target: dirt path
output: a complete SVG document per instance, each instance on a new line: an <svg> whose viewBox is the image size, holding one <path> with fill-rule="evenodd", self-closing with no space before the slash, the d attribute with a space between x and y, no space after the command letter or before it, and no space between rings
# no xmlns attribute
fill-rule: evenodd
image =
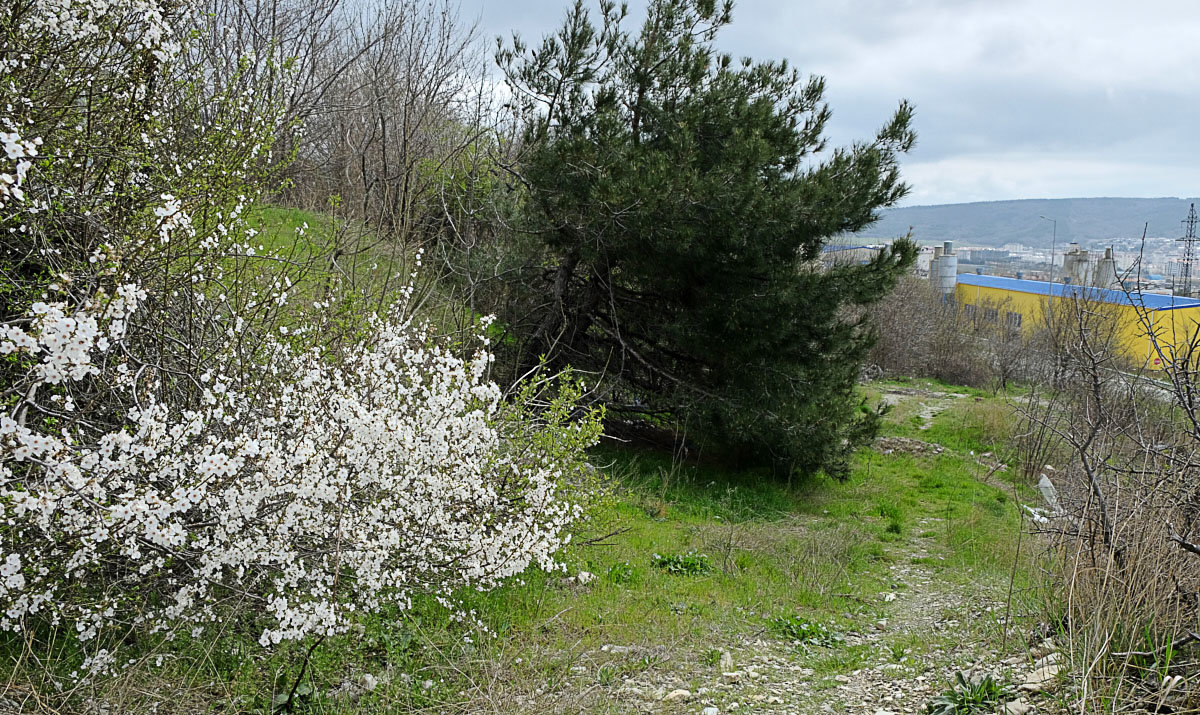
<svg viewBox="0 0 1200 715"><path fill-rule="evenodd" d="M1006 614L1007 580L942 566L950 552L944 545L944 522L931 515L910 526L903 538L885 545L889 568L885 589L869 602L856 598L857 608L842 620L856 624L853 629L840 633L840 642L825 647L807 646L781 639L765 625L758 633L734 641L684 645L611 643L581 654L571 669L575 683L589 683L582 688L562 687L518 704L524 709L561 712L631 712L724 714L748 712L761 713L900 715L922 713L929 699L946 690L958 671L970 674L995 673L1002 682L1020 683L1030 664L1022 657L1007 657L996 647ZM896 406L901 419L920 418L919 429L928 430L937 416L968 395L900 387L887 389L881 398ZM907 437L882 437L875 446L880 453L902 452L931 458L946 451L941 445ZM985 454L975 460L981 465L980 480L985 482L995 472ZM1009 653L1024 652L1024 643L1009 639ZM1044 709L1014 712L1049 712Z"/></svg>
<svg viewBox="0 0 1200 715"><path fill-rule="evenodd" d="M957 400L967 397L967 394L937 391L918 388L896 387L890 387L880 396L883 402L894 407L914 400L918 401L917 415L923 422L918 428L925 431L931 426L936 417L954 404Z"/></svg>
<svg viewBox="0 0 1200 715"><path fill-rule="evenodd" d="M843 633L844 642L827 648L806 648L768 635L713 646L722 651L716 664L704 654L610 644L587 657L598 667L618 667L625 662L644 662L648 658L664 659L654 667L596 690L579 709L583 711L702 713L706 715L733 712L776 713L866 713L878 715L920 712L930 698L945 688L955 672L994 667L1000 655L986 648L977 632L1003 615L1002 584L973 584L970 588L942 583L932 562L939 558L930 540L918 538L899 547L903 554L890 569L895 590L882 594L878 603L867 604L879 617L854 631ZM920 526L935 528L932 518Z"/></svg>

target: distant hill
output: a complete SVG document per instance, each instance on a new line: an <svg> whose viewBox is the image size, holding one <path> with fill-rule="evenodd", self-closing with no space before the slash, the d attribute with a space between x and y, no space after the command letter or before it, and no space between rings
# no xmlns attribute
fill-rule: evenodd
<svg viewBox="0 0 1200 715"><path fill-rule="evenodd" d="M1006 243L1017 243L1038 247L1049 247L1052 235L1052 224L1038 217L1043 215L1057 220L1057 235L1059 246L1075 241L1085 244L1093 241L1118 238L1141 237L1144 224L1149 223L1148 235L1173 238L1183 235L1182 221L1187 215L1190 203L1200 199L1173 198L1102 198L1034 199L902 207L884 211L879 222L856 235L862 238L892 238L905 235L911 225L915 239L922 243L932 243L950 240L966 245L1000 246Z"/></svg>

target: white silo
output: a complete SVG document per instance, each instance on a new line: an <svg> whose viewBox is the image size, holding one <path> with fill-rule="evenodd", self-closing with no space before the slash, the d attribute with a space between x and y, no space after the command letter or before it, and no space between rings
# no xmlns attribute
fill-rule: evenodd
<svg viewBox="0 0 1200 715"><path fill-rule="evenodd" d="M953 241L945 241L938 267L938 276L936 284L938 291L943 294L950 294L954 292L957 281L958 257L953 251Z"/></svg>

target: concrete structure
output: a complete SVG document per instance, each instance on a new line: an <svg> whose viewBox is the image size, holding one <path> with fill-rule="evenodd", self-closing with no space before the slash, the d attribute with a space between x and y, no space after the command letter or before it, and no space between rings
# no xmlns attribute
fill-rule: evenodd
<svg viewBox="0 0 1200 715"><path fill-rule="evenodd" d="M1118 274L1112 248L1110 247L1105 249L1104 257L1097 264L1094 273L1094 278L1093 285L1098 288L1111 289L1120 289L1120 284L1118 278Z"/></svg>
<svg viewBox="0 0 1200 715"><path fill-rule="evenodd" d="M937 290L944 295L950 295L954 293L958 274L958 257L953 251L953 245L952 241L945 241L940 257L936 261L936 273L930 272Z"/></svg>
<svg viewBox="0 0 1200 715"><path fill-rule="evenodd" d="M1094 314L1111 318L1114 332L1122 356L1134 365L1161 369L1164 365L1162 350L1168 363L1173 359L1176 346L1185 346L1200 329L1200 299L1149 293L1134 293L1075 284L1053 283L983 275L964 274L957 277L956 296L959 304L988 319L1005 320L1008 325L1029 331L1045 325L1048 318L1060 305L1069 309L1084 306Z"/></svg>
<svg viewBox="0 0 1200 715"><path fill-rule="evenodd" d="M1068 251L1064 254L1063 267L1061 278L1064 282L1080 285L1091 285L1091 274L1088 251L1080 248L1078 242L1069 244Z"/></svg>

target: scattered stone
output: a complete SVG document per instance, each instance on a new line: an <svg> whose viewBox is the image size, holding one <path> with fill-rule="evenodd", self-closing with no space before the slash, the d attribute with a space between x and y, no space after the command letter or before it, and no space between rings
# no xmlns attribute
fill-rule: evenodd
<svg viewBox="0 0 1200 715"><path fill-rule="evenodd" d="M664 702L684 702L690 699L692 695L690 691L683 689L677 689L672 691L662 698Z"/></svg>
<svg viewBox="0 0 1200 715"><path fill-rule="evenodd" d="M944 450L944 446L911 438L887 436L876 440L875 447L881 452L887 454L898 452L912 455L931 454L941 454Z"/></svg>
<svg viewBox="0 0 1200 715"><path fill-rule="evenodd" d="M1057 647L1052 639L1047 638L1030 650L1030 656L1036 661L1057 650Z"/></svg>
<svg viewBox="0 0 1200 715"><path fill-rule="evenodd" d="M719 669L723 672L734 671L734 661L732 655L727 651L723 650L720 655L719 664Z"/></svg>
<svg viewBox="0 0 1200 715"><path fill-rule="evenodd" d="M1050 665L1033 671L1026 676L1025 680L1019 687L1020 690L1032 693L1042 692L1045 688L1056 680L1060 670L1060 666L1056 665Z"/></svg>
<svg viewBox="0 0 1200 715"><path fill-rule="evenodd" d="M1036 661L1033 666L1033 670L1039 670L1048 666L1058 664L1060 659L1060 653L1054 650Z"/></svg>
<svg viewBox="0 0 1200 715"><path fill-rule="evenodd" d="M1034 706L1028 702L1022 699L1018 699L1007 703L1002 706L999 711L999 715L1025 715L1034 711Z"/></svg>
<svg viewBox="0 0 1200 715"><path fill-rule="evenodd" d="M719 709L716 707L710 706L705 708L701 711L701 715L719 715Z"/></svg>
<svg viewBox="0 0 1200 715"><path fill-rule="evenodd" d="M839 674L834 677L834 680L840 683L850 683L852 679L848 676L843 674Z"/></svg>
<svg viewBox="0 0 1200 715"><path fill-rule="evenodd" d="M745 677L746 673L744 671L738 670L739 671L723 672L722 675L725 679L731 682L737 682L741 680Z"/></svg>

